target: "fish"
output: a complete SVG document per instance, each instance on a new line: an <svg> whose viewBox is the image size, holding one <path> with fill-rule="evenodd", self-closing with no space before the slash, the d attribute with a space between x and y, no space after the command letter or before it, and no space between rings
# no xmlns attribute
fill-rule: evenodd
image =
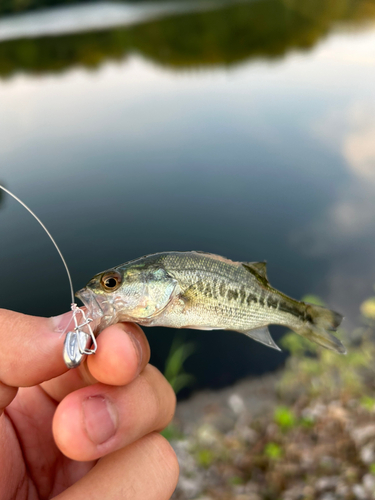
<svg viewBox="0 0 375 500"><path fill-rule="evenodd" d="M238 262L213 254L197 251L180 252L170 251L148 255L109 269L94 276L83 289L75 294L87 308L87 313L93 321L95 335L112 324L125 321L134 322L142 326L157 326L203 330L226 330L239 332L269 347L280 350L272 338L268 328L270 324L282 325L311 341L338 353L347 353L344 344L330 332L335 332L343 319L342 315L323 307L296 300L273 288L268 281L266 262Z"/></svg>

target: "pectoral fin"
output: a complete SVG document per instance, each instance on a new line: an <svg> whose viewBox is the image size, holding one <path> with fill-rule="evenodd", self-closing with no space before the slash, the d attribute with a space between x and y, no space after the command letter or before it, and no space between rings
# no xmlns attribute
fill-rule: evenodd
<svg viewBox="0 0 375 500"><path fill-rule="evenodd" d="M267 326L264 327L250 330L242 332L243 333L249 337L263 344L276 350L281 351L281 350L274 341L271 336L269 330Z"/></svg>

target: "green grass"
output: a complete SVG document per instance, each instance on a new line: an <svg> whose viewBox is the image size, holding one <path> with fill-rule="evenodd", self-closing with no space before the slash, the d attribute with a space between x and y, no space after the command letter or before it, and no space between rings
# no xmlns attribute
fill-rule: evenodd
<svg viewBox="0 0 375 500"><path fill-rule="evenodd" d="M213 462L215 458L215 456L212 450L208 449L202 449L197 452L197 460L198 464L204 468L208 468Z"/></svg>
<svg viewBox="0 0 375 500"><path fill-rule="evenodd" d="M279 426L282 431L286 431L296 426L297 420L293 411L293 410L285 406L278 406L274 413L274 419L275 423Z"/></svg>
<svg viewBox="0 0 375 500"><path fill-rule="evenodd" d="M348 397L352 396L360 399L361 406L369 410L374 408L375 400L372 392L375 388L373 382L373 369L375 358L375 318L374 313L375 299L370 298L361 305L364 326L350 334L341 328L334 334L342 339L349 352L345 355L340 355L310 342L293 332L287 332L281 340L281 345L290 352L282 378L279 384L280 395L284 397L288 394L300 394L302 387L306 397L315 397L321 394L327 397ZM311 300L312 296L305 296L304 301ZM321 303L320 299L315 301Z"/></svg>
<svg viewBox="0 0 375 500"><path fill-rule="evenodd" d="M184 342L183 338L179 336L176 336L172 343L169 354L165 363L164 374L165 377L171 385L177 395L182 389L190 386L194 383L195 379L193 376L185 372L184 365L185 361L195 352L195 345L190 342Z"/></svg>
<svg viewBox="0 0 375 500"><path fill-rule="evenodd" d="M264 454L268 459L273 460L277 460L281 459L283 455L283 451L281 447L281 446L274 442L270 442L268 443L267 443L264 449Z"/></svg>
<svg viewBox="0 0 375 500"><path fill-rule="evenodd" d="M244 479L239 476L231 476L233 477L229 478L228 483L229 484L233 486L240 485L244 484Z"/></svg>
<svg viewBox="0 0 375 500"><path fill-rule="evenodd" d="M367 395L365 395L360 399L360 403L363 408L369 411L373 411L375 408L375 398Z"/></svg>
<svg viewBox="0 0 375 500"><path fill-rule="evenodd" d="M171 422L161 433L161 435L169 441L181 440L185 437L177 427L172 423Z"/></svg>

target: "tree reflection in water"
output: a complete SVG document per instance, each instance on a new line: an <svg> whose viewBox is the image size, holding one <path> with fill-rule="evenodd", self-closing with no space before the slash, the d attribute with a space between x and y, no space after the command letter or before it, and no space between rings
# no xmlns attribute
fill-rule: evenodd
<svg viewBox="0 0 375 500"><path fill-rule="evenodd" d="M340 23L359 24L375 18L375 0L310 0L302 2L298 0L260 0L249 3L243 2L209 11L170 16L166 18L147 22L134 26L71 35L13 40L0 43L0 77L8 77L17 72L37 73L62 72L73 66L96 68L108 60L121 60L133 53L138 53L159 64L176 70L180 68L206 66L229 65L256 58L279 59L292 50L309 50Z"/></svg>

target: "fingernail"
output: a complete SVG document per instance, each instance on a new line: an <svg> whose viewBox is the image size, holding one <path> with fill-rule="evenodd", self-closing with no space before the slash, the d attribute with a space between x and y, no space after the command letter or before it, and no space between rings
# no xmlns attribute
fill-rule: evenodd
<svg viewBox="0 0 375 500"><path fill-rule="evenodd" d="M63 314L55 317L51 317L50 320L52 327L53 330L58 333L63 333L68 330L71 322L73 325L73 315L71 311L68 312Z"/></svg>
<svg viewBox="0 0 375 500"><path fill-rule="evenodd" d="M96 445L102 444L115 435L117 427L117 412L115 406L103 396L92 396L83 401L83 408L84 424L86 432L90 440Z"/></svg>

